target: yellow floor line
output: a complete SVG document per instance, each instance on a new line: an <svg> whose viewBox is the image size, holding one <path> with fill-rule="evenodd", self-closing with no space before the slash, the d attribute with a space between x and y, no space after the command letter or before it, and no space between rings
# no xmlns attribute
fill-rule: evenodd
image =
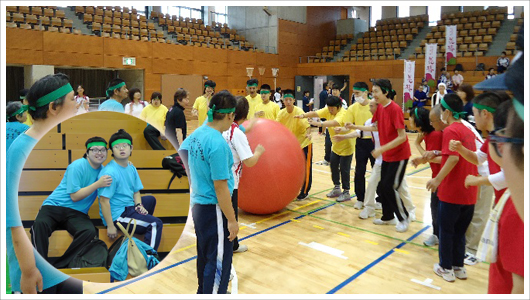
<svg viewBox="0 0 530 300"><path fill-rule="evenodd" d="M314 228L321 229L321 230L325 228L322 227L317 225L313 225Z"/></svg>
<svg viewBox="0 0 530 300"><path fill-rule="evenodd" d="M300 220L292 219L289 221L299 223L302 222Z"/></svg>
<svg viewBox="0 0 530 300"><path fill-rule="evenodd" d="M377 244L379 243L368 240L364 240L364 242L369 243L375 245L379 245Z"/></svg>
<svg viewBox="0 0 530 300"><path fill-rule="evenodd" d="M399 252L405 254L409 254L409 252L405 250L397 249L398 248L392 250L395 250L393 251Z"/></svg>
<svg viewBox="0 0 530 300"><path fill-rule="evenodd" d="M315 200L317 201L313 201L304 205L294 208L293 210L298 210L305 207L312 205L321 201L322 200Z"/></svg>
<svg viewBox="0 0 530 300"><path fill-rule="evenodd" d="M350 235L345 233L339 232L337 232L337 234L342 236L349 237L350 237Z"/></svg>

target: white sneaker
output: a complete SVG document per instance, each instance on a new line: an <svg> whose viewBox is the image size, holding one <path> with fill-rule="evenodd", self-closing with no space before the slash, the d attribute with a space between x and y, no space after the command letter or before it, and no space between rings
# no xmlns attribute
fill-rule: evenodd
<svg viewBox="0 0 530 300"><path fill-rule="evenodd" d="M393 219L386 221L379 219L374 219L373 224L378 225L396 225L397 223L397 222L396 218L393 218Z"/></svg>
<svg viewBox="0 0 530 300"><path fill-rule="evenodd" d="M238 248L239 249L237 249L232 252L236 253L240 253L245 252L248 250L248 246L246 245L244 245L240 244Z"/></svg>
<svg viewBox="0 0 530 300"><path fill-rule="evenodd" d="M363 209L364 202L360 201L356 201L355 205L354 203L354 208L359 210Z"/></svg>
<svg viewBox="0 0 530 300"><path fill-rule="evenodd" d="M375 210L373 208L369 207L364 207L364 208L359 215L359 218L364 219L370 218L371 217L375 217Z"/></svg>
<svg viewBox="0 0 530 300"><path fill-rule="evenodd" d="M348 191L344 191L336 200L337 202L341 202L350 201L351 199L351 197Z"/></svg>
<svg viewBox="0 0 530 300"><path fill-rule="evenodd" d="M396 231L399 232L406 232L408 230L409 224L408 220L402 220L404 221L400 221L396 226Z"/></svg>
<svg viewBox="0 0 530 300"><path fill-rule="evenodd" d="M380 202L376 202L375 206L375 210L382 210L382 204Z"/></svg>
<svg viewBox="0 0 530 300"><path fill-rule="evenodd" d="M324 160L322 161L316 162L316 166L317 165L329 166L329 162L328 162Z"/></svg>
<svg viewBox="0 0 530 300"><path fill-rule="evenodd" d="M465 255L464 260L464 264L469 265L473 265L477 264L478 260L474 255L468 252Z"/></svg>
<svg viewBox="0 0 530 300"><path fill-rule="evenodd" d="M230 281L232 281L234 277L233 274L230 274L229 282Z"/></svg>
<svg viewBox="0 0 530 300"><path fill-rule="evenodd" d="M329 198L334 198L338 197L342 195L341 189L339 188L335 188L332 190L327 194L325 195Z"/></svg>
<svg viewBox="0 0 530 300"><path fill-rule="evenodd" d="M442 268L437 262L435 265L434 263L434 270L433 268L434 273L441 277L445 280L449 282L454 282L455 280L455 274L453 270L452 269L450 270Z"/></svg>
<svg viewBox="0 0 530 300"><path fill-rule="evenodd" d="M408 216L409 222L411 222L416 221L416 217L414 209L413 211L409 212L409 218Z"/></svg>
<svg viewBox="0 0 530 300"><path fill-rule="evenodd" d="M469 277L467 277L467 273L465 267L459 267L453 266L454 273L456 278L463 280L465 280Z"/></svg>
<svg viewBox="0 0 530 300"><path fill-rule="evenodd" d="M434 247L434 246L439 244L439 240L437 236L433 235L431 235L428 239L423 242L424 244L425 245L430 247Z"/></svg>

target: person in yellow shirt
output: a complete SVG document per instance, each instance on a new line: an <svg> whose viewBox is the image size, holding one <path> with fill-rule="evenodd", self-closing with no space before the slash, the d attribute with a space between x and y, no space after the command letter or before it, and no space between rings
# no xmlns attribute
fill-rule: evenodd
<svg viewBox="0 0 530 300"><path fill-rule="evenodd" d="M209 80L204 83L203 95L197 98L196 99L193 105L192 111L191 112L193 116L198 116L198 127L203 125L205 120L206 120L209 102L215 92L216 82Z"/></svg>
<svg viewBox="0 0 530 300"><path fill-rule="evenodd" d="M343 202L351 199L350 192L350 170L354 150L351 138L338 142L332 142L330 161L330 166L332 178L334 186L333 190L325 196L331 198L337 198L337 202ZM328 129L331 139L336 135L335 129L331 128L337 124L343 128L346 110L342 108L341 98L335 96L331 96L326 99L327 106L319 110L305 113L295 118L318 118L318 120L310 119L309 123L315 126L330 127ZM322 117L326 119L326 123L321 121ZM342 187L343 191L341 193L341 179L342 181Z"/></svg>
<svg viewBox="0 0 530 300"><path fill-rule="evenodd" d="M260 88L260 93L262 101L255 106L255 116L264 118L272 120L276 120L278 114L280 110L279 106L275 102L270 101L271 93L271 87L267 84L263 84Z"/></svg>
<svg viewBox="0 0 530 300"><path fill-rule="evenodd" d="M259 94L258 96L257 90L258 92L258 83L259 83L257 79L251 79L247 81L247 89L249 93L250 94L245 97L248 101L249 105L249 112L247 117L250 121L251 118L255 117L255 106L263 101Z"/></svg>
<svg viewBox="0 0 530 300"><path fill-rule="evenodd" d="M140 118L148 123L147 127L144 130L144 136L146 140L153 150L166 150L160 142L158 138L160 136L164 141L166 138L164 134L165 130L164 126L166 117L168 110L166 106L162 104L162 95L158 92L153 92L151 99L151 103L143 109L140 115Z"/></svg>
<svg viewBox="0 0 530 300"><path fill-rule="evenodd" d="M23 89L19 91L20 96L20 100L21 100L23 105L28 105L29 102L26 99L26 95L28 91L28 89ZM24 124L30 126L32 126L33 122L33 118L31 117L29 113L27 115L27 119L21 124Z"/></svg>
<svg viewBox="0 0 530 300"><path fill-rule="evenodd" d="M363 131L360 131L360 136L353 140L355 143L355 159L356 163L355 168L355 176L354 183L357 200L353 207L356 209L363 209L365 194L365 180L366 166L369 160L373 168L375 160L371 153L374 149L374 144L370 135L364 135ZM345 115L345 123L352 123L355 125L364 126L367 120L371 120L373 116L369 109L368 85L364 82L356 82L353 86L353 92L355 99L355 103L348 108ZM333 139L338 142L345 140L343 135L336 135ZM337 128L335 131L340 132L341 130Z"/></svg>
<svg viewBox="0 0 530 300"><path fill-rule="evenodd" d="M311 127L306 119L295 118L295 116L304 114L304 111L300 108L294 105L295 100L294 95L294 91L289 89L285 89L283 99L285 107L278 114L276 120L285 126L295 135L299 142L306 158L305 169L305 176L303 185L299 195L297 197L298 200L303 200L307 198L312 184L312 165L313 147L311 139Z"/></svg>

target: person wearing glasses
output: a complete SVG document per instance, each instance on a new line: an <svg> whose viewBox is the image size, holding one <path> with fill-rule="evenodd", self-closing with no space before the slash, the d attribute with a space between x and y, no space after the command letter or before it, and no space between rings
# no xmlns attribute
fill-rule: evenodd
<svg viewBox="0 0 530 300"><path fill-rule="evenodd" d="M140 234L144 234L144 242L148 245L157 250L160 244L163 224L161 220L153 216L156 204L156 199L152 196L140 196L140 192L143 188L141 180L135 167L129 162L129 158L132 154L133 146L132 136L123 129L119 129L118 132L114 133L109 140L110 148L114 159L107 164L100 172L98 178L109 176L113 178L111 184L98 189L100 211L100 215L104 225L107 227L107 234L109 238L114 239L118 236L116 224L119 221L125 228L132 219L136 220L136 229L134 233Z"/></svg>
<svg viewBox="0 0 530 300"><path fill-rule="evenodd" d="M97 232L88 215L89 210L96 198L98 188L109 186L112 182L111 176L97 177L102 168L102 164L107 158L107 143L105 139L96 136L88 139L85 143L86 151L83 157L76 160L69 165L58 187L44 201L30 230L32 244L44 259L48 260L49 238L55 230L67 230L74 238L67 250L53 265L57 268L66 268L78 252L86 245L97 236Z"/></svg>

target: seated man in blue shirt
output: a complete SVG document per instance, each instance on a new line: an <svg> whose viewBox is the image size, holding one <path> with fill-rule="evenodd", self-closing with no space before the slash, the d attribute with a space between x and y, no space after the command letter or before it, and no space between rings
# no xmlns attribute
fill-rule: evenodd
<svg viewBox="0 0 530 300"><path fill-rule="evenodd" d="M128 90L124 81L124 80L118 78L111 80L107 88L106 93L109 98L99 105L98 111L112 111L124 113L125 111L124 107L121 102L128 97Z"/></svg>
<svg viewBox="0 0 530 300"><path fill-rule="evenodd" d="M424 91L424 89L422 85L419 85L416 91L414 92L413 97L413 107L422 107L426 105L427 99L428 101L427 95Z"/></svg>
<svg viewBox="0 0 530 300"><path fill-rule="evenodd" d="M30 231L33 244L43 258L48 259L49 238L54 231L60 229L67 230L74 238L71 244L62 256L53 264L57 268L66 268L78 252L87 244L97 236L96 229L88 216L88 212L96 198L98 188L109 186L113 179L109 176L104 176L98 179L98 175L102 168L102 163L107 159L107 142L102 137L92 137L85 142L86 152L82 158L76 160L69 165L59 185L43 203Z"/></svg>
<svg viewBox="0 0 530 300"><path fill-rule="evenodd" d="M238 224L231 200L234 187L234 179L232 170L233 158L230 148L221 133L229 129L234 120L236 103L236 99L227 91L221 91L210 99L207 123L197 129L184 141L179 150L180 155L186 167L191 188L191 208L197 239L197 260L198 294L226 294L230 275L233 252L233 241L236 237L239 229Z"/></svg>
<svg viewBox="0 0 530 300"><path fill-rule="evenodd" d="M118 234L115 223L119 222L126 228L128 224L132 219L136 219L136 231L133 233L144 234L144 242L148 245L157 250L160 244L163 224L161 220L153 216L156 204L156 199L152 196L140 196L140 191L143 187L141 180L135 167L129 162L129 158L132 154L133 144L132 137L123 128L112 135L109 141L111 153L114 158L103 168L99 174L99 178L107 175L113 178L111 185L98 189L100 209L100 215L104 225L107 226L107 236L112 239L116 238Z"/></svg>

